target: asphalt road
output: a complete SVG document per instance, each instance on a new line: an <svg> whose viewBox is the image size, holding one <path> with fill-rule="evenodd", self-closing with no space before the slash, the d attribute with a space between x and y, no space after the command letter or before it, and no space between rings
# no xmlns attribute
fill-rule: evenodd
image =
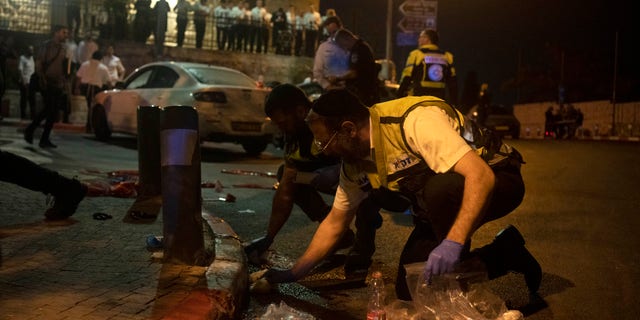
<svg viewBox="0 0 640 320"><path fill-rule="evenodd" d="M528 163L522 168L527 190L523 204L511 215L482 227L473 237L473 247L487 244L501 228L508 224L515 224L525 237L529 249L538 259L544 271L540 294L545 303L527 308L528 298L522 275L511 275L487 282L487 286L512 308L525 308L526 319L639 319L640 306L636 303L640 278L640 254L636 248L640 245L638 216L640 181L640 143L582 141L553 141L511 140L512 144L520 150ZM240 146L229 144L206 144L202 147L202 180L213 182L219 180L225 188L221 194L209 188L203 190L204 208L227 220L242 239L247 241L264 233L274 190L266 189L276 181L272 178L221 173L222 169L238 169L276 172L283 151L271 147L258 158L247 157ZM98 142L85 134L54 132L53 141L59 145L58 149L46 151L26 149L15 127L0 127L0 147L25 155L39 163L71 175L81 169L112 170L137 169L136 140L129 137L117 136L108 144ZM252 319L263 313L269 304L283 301L298 310L309 313L320 319L360 319L364 317L367 299L367 288L349 288L345 285L306 288L298 283L280 286L279 292L269 295L253 295L245 319ZM410 230L410 220L401 214L383 213L385 222L377 237L377 248L372 269L383 271L390 299L394 300L393 287L399 252ZM311 223L297 207L288 222L278 236L273 246L277 253L276 260L283 265L290 263L303 252L318 224ZM227 192L238 198L234 203L214 201ZM266 188L246 188L238 184L252 184ZM339 277L338 270L327 277Z"/></svg>

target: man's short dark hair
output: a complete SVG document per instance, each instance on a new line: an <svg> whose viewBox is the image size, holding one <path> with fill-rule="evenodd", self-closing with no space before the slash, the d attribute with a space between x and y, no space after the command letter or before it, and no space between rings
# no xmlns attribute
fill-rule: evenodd
<svg viewBox="0 0 640 320"><path fill-rule="evenodd" d="M95 60L102 60L103 56L103 54L100 50L96 50L95 53L94 51L91 58Z"/></svg>
<svg viewBox="0 0 640 320"><path fill-rule="evenodd" d="M337 16L330 16L325 19L326 20L322 23L322 27L325 27L332 23L336 23L337 27L342 27L342 23L340 18Z"/></svg>
<svg viewBox="0 0 640 320"><path fill-rule="evenodd" d="M438 45L439 43L439 37L438 32L432 29L427 29L423 31L426 36L430 39L431 43Z"/></svg>
<svg viewBox="0 0 640 320"><path fill-rule="evenodd" d="M293 111L298 106L303 106L307 110L311 107L311 103L305 93L297 86L290 84L282 84L275 86L265 99L265 114L272 117L272 113L276 110Z"/></svg>

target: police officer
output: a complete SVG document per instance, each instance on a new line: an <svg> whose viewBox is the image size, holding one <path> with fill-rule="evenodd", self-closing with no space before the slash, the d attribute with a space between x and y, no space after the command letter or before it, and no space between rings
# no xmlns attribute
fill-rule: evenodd
<svg viewBox="0 0 640 320"><path fill-rule="evenodd" d="M455 70L453 63L453 55L449 52L442 50L438 47L439 37L436 31L431 29L427 29L420 32L418 40L419 48L411 51L407 59L405 67L402 73L402 78L400 86L398 90L398 97L403 97L407 95L422 96L430 95L445 99L453 105L457 105L457 80Z"/></svg>

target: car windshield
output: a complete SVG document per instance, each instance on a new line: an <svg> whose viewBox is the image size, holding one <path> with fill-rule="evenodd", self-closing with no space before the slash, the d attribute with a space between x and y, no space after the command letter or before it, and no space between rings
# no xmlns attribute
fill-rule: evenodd
<svg viewBox="0 0 640 320"><path fill-rule="evenodd" d="M241 73L229 70L206 67L192 67L185 69L190 73L200 82L204 84L215 85L223 85L247 87L256 88L256 82L249 77Z"/></svg>

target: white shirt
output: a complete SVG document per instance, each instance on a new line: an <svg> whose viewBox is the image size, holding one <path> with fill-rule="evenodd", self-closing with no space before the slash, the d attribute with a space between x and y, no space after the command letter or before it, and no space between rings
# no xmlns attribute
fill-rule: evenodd
<svg viewBox="0 0 640 320"><path fill-rule="evenodd" d="M79 44L77 48L77 62L79 63L83 63L90 60L94 52L98 50L98 46L96 42L94 41L90 41L88 42L83 40Z"/></svg>
<svg viewBox="0 0 640 320"><path fill-rule="evenodd" d="M110 79L110 85L113 86L119 81L122 81L124 73L125 73L125 69L119 57L114 55L108 56L105 55L102 60L102 62L107 68L109 73Z"/></svg>
<svg viewBox="0 0 640 320"><path fill-rule="evenodd" d="M226 8L221 5L219 5L214 8L214 17L216 22L216 26L221 27L226 27L227 23L226 19L229 14L232 11Z"/></svg>
<svg viewBox="0 0 640 320"><path fill-rule="evenodd" d="M253 25L258 26L263 26L266 13L267 13L266 9L263 7L254 7L251 11L251 20Z"/></svg>
<svg viewBox="0 0 640 320"><path fill-rule="evenodd" d="M97 60L92 59L83 63L82 63L79 69L76 74L81 80L81 84L87 84L102 87L102 86L110 83L110 79L109 72L106 66L101 62Z"/></svg>
<svg viewBox="0 0 640 320"><path fill-rule="evenodd" d="M78 45L72 39L68 39L66 43L67 57L69 59L74 63L78 63L78 49L77 51Z"/></svg>
<svg viewBox="0 0 640 320"><path fill-rule="evenodd" d="M320 25L321 25L322 21L321 14L320 16L319 12L315 11L316 12L309 12L304 15L304 17L305 29L310 30L318 30Z"/></svg>
<svg viewBox="0 0 640 320"><path fill-rule="evenodd" d="M418 107L408 114L403 127L408 146L419 154L433 171L437 173L447 173L466 153L473 150L459 134L457 121L448 116L445 111L438 107ZM341 169L340 181L336 193L333 206L342 210L353 210L367 196L366 192L362 191L357 181L353 181L344 175Z"/></svg>
<svg viewBox="0 0 640 320"><path fill-rule="evenodd" d="M24 84L29 84L31 76L35 71L35 64L33 56L29 56L29 57L22 55L19 58L19 63L18 68L20 75L21 83Z"/></svg>
<svg viewBox="0 0 640 320"><path fill-rule="evenodd" d="M332 41L325 41L319 45L314 58L313 74L315 81L319 83L325 90L330 84L326 78L332 76L342 76L349 71L349 52L342 48Z"/></svg>

